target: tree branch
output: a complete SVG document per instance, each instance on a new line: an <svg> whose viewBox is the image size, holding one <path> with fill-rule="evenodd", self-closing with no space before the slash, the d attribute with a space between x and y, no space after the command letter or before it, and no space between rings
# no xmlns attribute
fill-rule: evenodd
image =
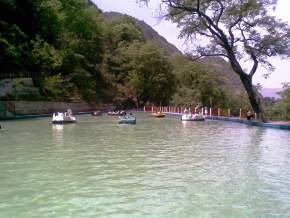
<svg viewBox="0 0 290 218"><path fill-rule="evenodd" d="M210 17L209 17L204 13L200 11L200 0L197 0L197 4L196 8L194 7L190 7L177 3L173 4L172 0L165 0L167 1L162 1L168 3L171 8L181 10L187 11L192 13L196 13L199 17L203 18L207 21L206 22L204 23L206 26L210 31L211 32L219 38L221 39L221 36L218 30L222 31L213 23L213 22ZM213 30L211 27L212 25L214 28ZM207 22L208 22L208 24L206 23Z"/></svg>
<svg viewBox="0 0 290 218"><path fill-rule="evenodd" d="M226 55L221 53L218 53L214 54L201 54L197 56L186 55L192 60L195 61L200 59L204 57L218 57L223 56L221 57L230 58Z"/></svg>
<svg viewBox="0 0 290 218"><path fill-rule="evenodd" d="M256 56L255 57L254 53L252 53L251 56L254 62L254 63L249 75L252 80L253 75L256 73L258 66L259 63Z"/></svg>
<svg viewBox="0 0 290 218"><path fill-rule="evenodd" d="M249 76L252 81L253 74L254 75L256 73L258 66L259 62L256 55L255 54L253 48L251 48L248 44L248 42L245 36L244 32L242 28L239 28L241 32L242 38L243 36L243 41L246 52L250 54L251 57L254 62L254 63L250 72L248 76Z"/></svg>
<svg viewBox="0 0 290 218"><path fill-rule="evenodd" d="M224 6L220 0L216 0L217 3L218 1L218 5L219 4L221 8L220 7L220 12L218 16L216 22L217 27L218 25L218 24L223 14L225 8L224 7Z"/></svg>
<svg viewBox="0 0 290 218"><path fill-rule="evenodd" d="M242 19L242 12L241 12L237 20L232 24L231 24L229 28L229 32L231 40L231 46L233 47L235 42L235 38L233 33L232 30Z"/></svg>
<svg viewBox="0 0 290 218"><path fill-rule="evenodd" d="M185 5L183 5L178 1L173 4L172 0L168 0L165 2L169 2L169 5L171 8L185 11L197 14L200 18L202 20L204 20L204 25L206 26L213 36L217 38L220 42L217 41L218 44L222 45L222 46L225 50L233 68L240 76L244 76L246 75L240 65L235 55L233 46L229 42L228 38L221 28L219 28L209 16L204 12L200 10L197 10L197 7L189 7ZM199 0L196 2L199 3Z"/></svg>

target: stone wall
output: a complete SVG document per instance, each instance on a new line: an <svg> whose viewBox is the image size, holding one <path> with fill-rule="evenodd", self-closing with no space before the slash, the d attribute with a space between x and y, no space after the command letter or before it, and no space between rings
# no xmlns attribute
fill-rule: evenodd
<svg viewBox="0 0 290 218"><path fill-rule="evenodd" d="M60 112L65 111L69 108L71 108L73 112L84 112L91 111L93 107L93 106L86 103L81 102L81 103L58 102L50 102L42 101L38 102L20 101L14 101L13 103L15 106L15 115L24 115L45 114L50 114L54 112Z"/></svg>
<svg viewBox="0 0 290 218"><path fill-rule="evenodd" d="M84 102L71 103L73 102L59 102L37 101L33 102L31 101L1 101L0 104L0 109L1 113L0 114L0 118L9 118L14 116L37 115L47 114L51 114L54 112L63 112L70 108L72 109L73 113L82 112L89 112L93 110L104 110L110 107L108 106L97 106L93 104L89 104Z"/></svg>
<svg viewBox="0 0 290 218"><path fill-rule="evenodd" d="M4 79L0 80L0 99L2 96L2 98L9 95L11 99L11 95L13 98L14 99L23 99L24 96L40 96L40 93L38 88L34 86L33 82L31 78L17 78L13 79Z"/></svg>

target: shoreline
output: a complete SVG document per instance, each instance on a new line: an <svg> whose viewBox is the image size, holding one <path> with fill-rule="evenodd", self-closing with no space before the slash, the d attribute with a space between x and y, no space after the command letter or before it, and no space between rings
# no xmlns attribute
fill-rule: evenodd
<svg viewBox="0 0 290 218"><path fill-rule="evenodd" d="M268 128L286 130L290 131L290 122L274 122L264 123L256 120L250 121L243 119L232 117L214 116L207 116L206 119L211 120L217 120L222 121L239 123L247 125L260 127L264 128ZM181 113L163 112L167 115L172 116L182 116L182 114Z"/></svg>
<svg viewBox="0 0 290 218"><path fill-rule="evenodd" d="M47 117L51 116L55 112L63 112L70 108L73 112L73 114L77 114L90 113L95 110L105 111L114 108L114 106L109 104L107 105L99 105L95 103L79 102L59 102L53 101L55 102L49 101L0 101L0 120L26 119L29 118Z"/></svg>
<svg viewBox="0 0 290 218"><path fill-rule="evenodd" d="M207 116L206 119L211 120L216 120L230 122L245 124L246 125L259 127L266 128L278 129L282 130L286 130L290 131L290 122L280 122L282 121L265 123L256 120L250 121L247 120L234 117L213 116ZM51 117L53 113L47 113L43 114L33 114L17 115L9 117L0 117L0 121L9 121L14 120L31 119L38 118ZM180 117L181 117L182 113L164 112L167 116ZM75 112L72 114L78 115L89 114L92 112L90 111L80 111L79 112ZM137 110L133 112L143 112ZM147 113L151 113L149 112L144 112Z"/></svg>
<svg viewBox="0 0 290 218"><path fill-rule="evenodd" d="M37 118L52 117L52 113L50 114L41 114L25 115L19 115L11 117L1 118L0 117L0 121L10 121L15 120L32 119ZM78 112L72 113L75 115L91 114L91 112L89 111L85 112Z"/></svg>

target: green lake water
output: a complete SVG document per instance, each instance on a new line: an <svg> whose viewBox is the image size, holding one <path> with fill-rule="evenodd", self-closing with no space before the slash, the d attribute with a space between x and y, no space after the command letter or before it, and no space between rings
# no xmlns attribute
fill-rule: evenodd
<svg viewBox="0 0 290 218"><path fill-rule="evenodd" d="M47 218L130 217L227 217L231 218L246 217L290 217L290 131L252 127L240 124L218 121L195 122L183 123L177 118L155 119L144 113L137 113L137 125L118 125L116 118L106 116L96 117L88 115L77 116L78 123L65 125L51 125L48 118L0 122L6 131L0 131L0 218Z"/></svg>

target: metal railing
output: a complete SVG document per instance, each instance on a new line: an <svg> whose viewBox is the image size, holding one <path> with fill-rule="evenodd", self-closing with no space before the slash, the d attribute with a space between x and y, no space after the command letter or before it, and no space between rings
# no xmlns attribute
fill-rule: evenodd
<svg viewBox="0 0 290 218"><path fill-rule="evenodd" d="M143 111L147 112L151 112L158 111L166 113L166 112L171 113L183 113L184 110L187 109L194 113L199 113L208 116L216 116L229 117L246 118L248 110L244 109L232 109L228 108L224 109L220 108L213 108L201 107L197 108L193 107L189 107L177 106L179 107L173 106L159 106L161 107L153 106L144 106ZM254 114L254 118L256 119L258 115Z"/></svg>
<svg viewBox="0 0 290 218"><path fill-rule="evenodd" d="M28 72L11 72L7 73L0 73L0 79L6 79L21 78L32 78L32 73Z"/></svg>

